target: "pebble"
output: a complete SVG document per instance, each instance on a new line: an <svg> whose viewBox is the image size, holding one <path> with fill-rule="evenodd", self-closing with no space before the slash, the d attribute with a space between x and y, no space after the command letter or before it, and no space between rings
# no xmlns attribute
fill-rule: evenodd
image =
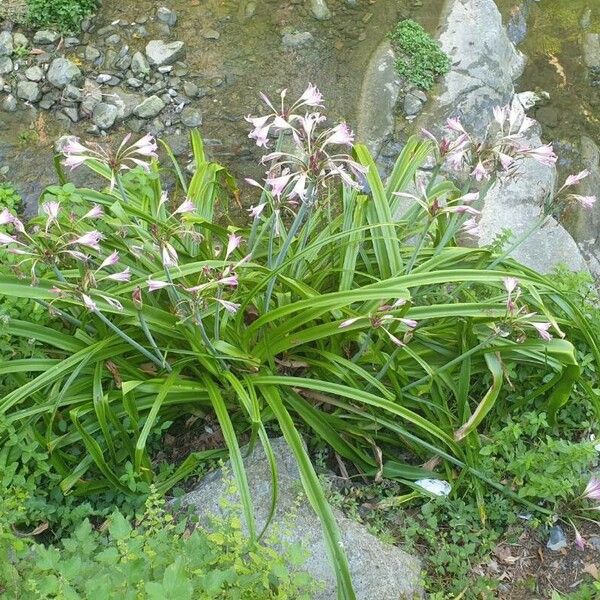
<svg viewBox="0 0 600 600"><path fill-rule="evenodd" d="M38 30L34 35L33 41L34 45L48 45L53 44L59 40L60 36L58 32L51 30Z"/></svg>
<svg viewBox="0 0 600 600"><path fill-rule="evenodd" d="M169 26L172 27L176 24L177 18L176 12L166 7L160 7L157 11L157 19L161 22L165 23Z"/></svg>
<svg viewBox="0 0 600 600"><path fill-rule="evenodd" d="M40 100L42 96L38 83L29 81L20 81L17 86L17 97L26 101L32 102L36 102Z"/></svg>
<svg viewBox="0 0 600 600"><path fill-rule="evenodd" d="M185 107L181 113L181 121L185 126L190 127L199 127L202 123L202 117L199 111L190 107Z"/></svg>
<svg viewBox="0 0 600 600"><path fill-rule="evenodd" d="M331 17L331 12L328 7L325 0L310 0L310 8L313 15L317 20L329 20Z"/></svg>
<svg viewBox="0 0 600 600"><path fill-rule="evenodd" d="M286 48L297 49L306 47L312 44L314 40L313 35L309 32L285 32L282 37L282 45Z"/></svg>
<svg viewBox="0 0 600 600"><path fill-rule="evenodd" d="M553 551L557 552L566 547L567 545L567 539L565 534L561 527L556 525L550 529L549 534L549 538L547 544L547 548Z"/></svg>
<svg viewBox="0 0 600 600"><path fill-rule="evenodd" d="M22 47L24 48L29 46L29 41L27 37L23 34L19 32L18 32L13 35L13 41L15 48Z"/></svg>
<svg viewBox="0 0 600 600"><path fill-rule="evenodd" d="M192 82L187 81L183 83L183 88L184 92L188 97L193 98L197 97L199 93L199 88L196 84Z"/></svg>
<svg viewBox="0 0 600 600"><path fill-rule="evenodd" d="M143 83L141 80L133 77L128 79L127 78L126 84L133 88L138 88L142 87Z"/></svg>
<svg viewBox="0 0 600 600"><path fill-rule="evenodd" d="M58 88L62 89L69 83L71 83L79 79L82 75L80 69L73 63L69 60L63 57L56 58L52 61L48 70L47 77L49 83Z"/></svg>
<svg viewBox="0 0 600 600"><path fill-rule="evenodd" d="M38 66L33 66L28 68L25 72L25 76L28 80L32 81L37 82L41 81L44 77L44 71Z"/></svg>
<svg viewBox="0 0 600 600"><path fill-rule="evenodd" d="M113 126L117 117L118 111L116 106L104 102L100 102L93 108L92 119L93 123L100 129L105 130Z"/></svg>
<svg viewBox="0 0 600 600"><path fill-rule="evenodd" d="M84 54L86 60L90 62L94 62L98 60L101 56L101 52L95 47L91 45L87 46L86 46Z"/></svg>
<svg viewBox="0 0 600 600"><path fill-rule="evenodd" d="M13 63L12 59L8 56L0 56L0 75L3 75L11 73L13 69Z"/></svg>
<svg viewBox="0 0 600 600"><path fill-rule="evenodd" d="M74 123L78 122L79 120L79 115L78 111L76 107L66 107L64 108L63 109L63 113Z"/></svg>
<svg viewBox="0 0 600 600"><path fill-rule="evenodd" d="M11 93L4 98L2 102L2 109L6 112L13 112L17 110L17 100Z"/></svg>
<svg viewBox="0 0 600 600"><path fill-rule="evenodd" d="M142 118L151 118L157 116L166 106L164 101L159 97L154 95L147 98L134 108L133 112L135 116Z"/></svg>
<svg viewBox="0 0 600 600"><path fill-rule="evenodd" d="M150 66L145 56L140 52L136 52L132 58L131 65L131 69L134 75L146 76L150 70Z"/></svg>
<svg viewBox="0 0 600 600"><path fill-rule="evenodd" d="M13 39L12 34L8 31L2 31L0 34L0 56L10 56L14 50Z"/></svg>
<svg viewBox="0 0 600 600"><path fill-rule="evenodd" d="M166 65L171 65L181 58L185 52L185 45L183 41L178 41L167 43L162 40L150 40L146 46L146 55L151 65L159 67Z"/></svg>
<svg viewBox="0 0 600 600"><path fill-rule="evenodd" d="M205 39L214 40L218 40L220 37L220 33L217 31L213 29L208 29L203 32L202 35Z"/></svg>
<svg viewBox="0 0 600 600"><path fill-rule="evenodd" d="M96 78L96 82L100 84L108 83L112 78L112 75L104 73L103 74L99 74Z"/></svg>

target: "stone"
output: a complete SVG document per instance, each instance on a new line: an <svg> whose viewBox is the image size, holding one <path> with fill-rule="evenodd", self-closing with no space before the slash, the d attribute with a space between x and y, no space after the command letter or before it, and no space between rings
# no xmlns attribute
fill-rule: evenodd
<svg viewBox="0 0 600 600"><path fill-rule="evenodd" d="M129 93L122 89L117 87L109 94L105 95L105 101L116 106L118 111L116 120L121 121L130 117L133 113L135 107L139 105L141 100L140 95Z"/></svg>
<svg viewBox="0 0 600 600"><path fill-rule="evenodd" d="M282 35L282 44L284 48L296 49L304 48L313 44L314 38L310 32L301 32L293 31L291 32L287 32Z"/></svg>
<svg viewBox="0 0 600 600"><path fill-rule="evenodd" d="M187 97L194 98L199 95L199 88L196 84L192 82L186 81L183 85L183 90Z"/></svg>
<svg viewBox="0 0 600 600"><path fill-rule="evenodd" d="M181 113L181 122L186 126L191 128L200 126L202 123L202 117L199 111L190 107L185 107Z"/></svg>
<svg viewBox="0 0 600 600"><path fill-rule="evenodd" d="M555 552L557 552L561 550L567 546L567 539L565 534L561 527L556 525L551 527L549 533L549 538L547 544L546 543L547 548Z"/></svg>
<svg viewBox="0 0 600 600"><path fill-rule="evenodd" d="M60 89L64 88L67 84L77 82L81 77L81 71L76 65L69 60L63 57L55 58L51 63L47 75L48 82Z"/></svg>
<svg viewBox="0 0 600 600"><path fill-rule="evenodd" d="M113 76L111 74L105 73L100 73L96 78L96 82L99 84L103 84L107 83L111 80Z"/></svg>
<svg viewBox="0 0 600 600"><path fill-rule="evenodd" d="M102 130L106 130L113 126L117 118L118 110L116 106L104 102L100 102L94 107L92 115L92 120L95 125Z"/></svg>
<svg viewBox="0 0 600 600"><path fill-rule="evenodd" d="M137 52L133 55L130 67L134 75L140 76L146 76L150 71L150 66L145 56L141 52Z"/></svg>
<svg viewBox="0 0 600 600"><path fill-rule="evenodd" d="M310 0L310 8L313 16L318 20L329 20L331 17L331 12L327 5L326 0Z"/></svg>
<svg viewBox="0 0 600 600"><path fill-rule="evenodd" d="M166 7L159 7L157 11L157 18L159 21L164 23L171 27L175 25L177 21L177 17L176 12Z"/></svg>
<svg viewBox="0 0 600 600"><path fill-rule="evenodd" d="M37 82L41 81L44 77L44 71L38 66L33 66L26 69L25 74L26 78L31 81Z"/></svg>
<svg viewBox="0 0 600 600"><path fill-rule="evenodd" d="M82 91L83 93L83 99L80 106L80 111L82 115L91 116L96 105L102 101L102 92L99 86L92 79L86 79L84 83Z"/></svg>
<svg viewBox="0 0 600 600"><path fill-rule="evenodd" d="M68 117L71 122L76 123L79 121L79 115L78 111L76 107L64 107L62 112Z"/></svg>
<svg viewBox="0 0 600 600"><path fill-rule="evenodd" d="M244 17L246 20L250 19L255 15L256 11L256 4L257 3L252 0L251 0L245 4L244 11Z"/></svg>
<svg viewBox="0 0 600 600"><path fill-rule="evenodd" d="M71 85L73 84L68 84L63 91L62 97L67 101L80 102L83 100L83 92L78 87Z"/></svg>
<svg viewBox="0 0 600 600"><path fill-rule="evenodd" d="M132 61L132 57L127 54L125 54L125 55L117 59L114 64L115 68L122 71L126 71L130 66Z"/></svg>
<svg viewBox="0 0 600 600"><path fill-rule="evenodd" d="M116 46L121 43L121 39L120 35L116 34L112 34L106 40L107 45Z"/></svg>
<svg viewBox="0 0 600 600"><path fill-rule="evenodd" d="M58 32L50 30L38 30L34 35L33 41L34 45L49 45L53 44L59 40L60 36Z"/></svg>
<svg viewBox="0 0 600 600"><path fill-rule="evenodd" d="M101 56L101 51L95 47L91 45L86 46L84 54L85 59L89 62L96 62Z"/></svg>
<svg viewBox="0 0 600 600"><path fill-rule="evenodd" d="M152 40L148 42L145 51L150 64L150 65L155 66L171 65L181 58L185 53L185 44L181 41L177 41L169 43L162 40Z"/></svg>
<svg viewBox="0 0 600 600"><path fill-rule="evenodd" d="M139 88L143 86L143 82L139 79L135 78L131 77L133 78L128 78L126 82L130 87L135 88Z"/></svg>
<svg viewBox="0 0 600 600"><path fill-rule="evenodd" d="M2 101L2 110L6 112L13 112L17 110L17 102L16 98L12 94L8 94Z"/></svg>
<svg viewBox="0 0 600 600"><path fill-rule="evenodd" d="M424 104L423 100L411 92L406 95L404 101L404 111L405 115L410 116L416 116L422 109Z"/></svg>
<svg viewBox="0 0 600 600"><path fill-rule="evenodd" d="M203 38L211 40L218 40L220 37L220 33L217 31L213 29L208 29L202 32L202 34Z"/></svg>
<svg viewBox="0 0 600 600"><path fill-rule="evenodd" d="M362 600L391 600L422 597L419 560L396 547L381 542L362 525L343 516L341 512L333 510L347 554L356 597ZM302 544L310 554L303 568L317 580L325 585L312 596L312 600L330 600L336 597L336 584L334 571L330 564L321 525L302 490L298 468L293 454L282 437L271 441L277 465L279 494L275 515L268 531L274 530L281 533L288 542ZM252 453L244 459L245 468L255 513L257 529L261 531L268 517L271 498L271 475L269 465L261 445L257 444ZM208 475L195 490L181 497L182 506L190 506L199 515L201 522L206 522L209 515L221 515L220 500L227 497L228 480L223 477L220 470ZM237 494L229 500L235 505L241 504ZM232 469L230 465L228 479Z"/></svg>
<svg viewBox="0 0 600 600"><path fill-rule="evenodd" d="M0 56L0 75L4 75L8 74L12 72L14 67L12 59L8 56Z"/></svg>
<svg viewBox="0 0 600 600"><path fill-rule="evenodd" d="M29 41L27 37L23 34L19 32L13 34L13 39L14 47L17 48L22 47L20 48L25 48L29 46Z"/></svg>
<svg viewBox="0 0 600 600"><path fill-rule="evenodd" d="M80 42L79 38L75 37L66 37L64 40L64 47L67 48L72 48L77 47L80 43Z"/></svg>
<svg viewBox="0 0 600 600"><path fill-rule="evenodd" d="M22 81L17 84L17 97L23 100L30 102L36 102L40 100L42 96L42 94L38 83L29 81Z"/></svg>
<svg viewBox="0 0 600 600"><path fill-rule="evenodd" d="M166 106L164 101L160 97L153 95L146 99L135 107L133 111L134 115L141 118L151 118L157 116Z"/></svg>
<svg viewBox="0 0 600 600"><path fill-rule="evenodd" d="M600 33L588 33L584 36L583 51L585 65L590 69L596 69L600 68Z"/></svg>
<svg viewBox="0 0 600 600"><path fill-rule="evenodd" d="M357 139L362 143L366 144L373 155L378 156L385 140L394 131L394 111L400 93L401 85L395 66L395 57L389 42L385 39L373 53L364 73L361 95L358 104Z"/></svg>
<svg viewBox="0 0 600 600"><path fill-rule="evenodd" d="M12 33L8 31L2 31L0 34L0 56L10 56L13 52L14 48L13 37Z"/></svg>

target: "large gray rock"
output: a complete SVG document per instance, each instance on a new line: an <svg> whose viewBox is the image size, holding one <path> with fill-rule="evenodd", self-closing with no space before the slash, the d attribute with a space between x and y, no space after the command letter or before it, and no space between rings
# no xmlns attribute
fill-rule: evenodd
<svg viewBox="0 0 600 600"><path fill-rule="evenodd" d="M134 107L133 113L138 117L143 118L151 118L156 116L165 108L165 103L159 96L153 95Z"/></svg>
<svg viewBox="0 0 600 600"><path fill-rule="evenodd" d="M8 31L2 31L0 34L0 56L10 56L12 53L14 48L13 39L13 35Z"/></svg>
<svg viewBox="0 0 600 600"><path fill-rule="evenodd" d="M69 60L63 57L59 57L52 61L48 70L47 77L48 81L55 87L62 89L68 84L74 83L80 79L82 74L79 68Z"/></svg>
<svg viewBox="0 0 600 600"><path fill-rule="evenodd" d="M166 65L171 65L183 57L185 50L184 42L178 41L168 43L162 40L151 40L147 45L145 51L150 64L150 65L159 67Z"/></svg>
<svg viewBox="0 0 600 600"><path fill-rule="evenodd" d="M420 580L420 561L395 547L385 544L370 534L364 526L348 519L336 510L335 516L341 531L343 544L348 556L352 578L358 600L390 600L411 599L422 595ZM271 440L278 468L279 498L276 513L271 526L293 543L301 543L308 551L310 555L304 567L316 580L324 583L324 588L314 596L312 600L331 600L336 597L335 574L330 564L320 523L302 490L297 464L284 439ZM262 529L268 517L271 497L271 478L269 466L261 446L257 447L244 461L255 512L257 528ZM220 514L222 510L218 502L227 495L227 481L223 479L222 473L218 471L206 477L197 489L183 496L182 501L185 506L192 506L202 519L211 514ZM239 504L239 496L231 499L233 503Z"/></svg>
<svg viewBox="0 0 600 600"><path fill-rule="evenodd" d="M385 140L394 131L394 112L401 88L401 83L395 67L395 56L387 39L374 52L365 71L358 109L358 120L356 132L357 138L361 143L366 144L370 151L374 156L378 155Z"/></svg>

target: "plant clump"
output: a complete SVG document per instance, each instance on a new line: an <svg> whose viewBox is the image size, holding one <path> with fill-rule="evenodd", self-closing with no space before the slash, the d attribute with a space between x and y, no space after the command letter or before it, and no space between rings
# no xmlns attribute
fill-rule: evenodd
<svg viewBox="0 0 600 600"><path fill-rule="evenodd" d="M399 22L390 34L391 43L396 55L396 68L399 75L407 79L410 83L427 91L432 88L437 78L447 73L450 66L449 58L441 49L438 43L415 21L409 19Z"/></svg>

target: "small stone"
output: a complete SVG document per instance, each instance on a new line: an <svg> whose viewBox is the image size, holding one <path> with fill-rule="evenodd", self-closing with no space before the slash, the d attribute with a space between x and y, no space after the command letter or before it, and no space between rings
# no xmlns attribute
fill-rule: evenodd
<svg viewBox="0 0 600 600"><path fill-rule="evenodd" d="M251 19L254 15L256 11L256 4L257 3L252 0L245 5L244 14L244 18L247 19Z"/></svg>
<svg viewBox="0 0 600 600"><path fill-rule="evenodd" d="M13 39L14 47L17 48L22 47L20 48L25 48L29 46L29 41L27 37L23 34L19 32L18 32L14 34L13 35Z"/></svg>
<svg viewBox="0 0 600 600"><path fill-rule="evenodd" d="M549 534L549 538L547 544L547 548L553 551L557 552L566 547L567 545L567 539L565 534L561 527L556 525L550 529Z"/></svg>
<svg viewBox="0 0 600 600"><path fill-rule="evenodd" d="M181 113L181 121L185 126L190 127L199 127L202 123L202 117L199 111L190 107L185 107Z"/></svg>
<svg viewBox="0 0 600 600"><path fill-rule="evenodd" d="M159 67L161 66L173 64L183 56L185 52L185 45L183 41L178 41L167 43L162 40L151 40L147 45L145 51L150 64L150 65Z"/></svg>
<svg viewBox="0 0 600 600"><path fill-rule="evenodd" d="M79 38L75 37L66 37L64 40L64 44L65 48L73 48L79 45L81 43L80 42Z"/></svg>
<svg viewBox="0 0 600 600"><path fill-rule="evenodd" d="M2 103L2 109L6 112L13 112L17 110L17 100L12 94L8 94L4 99Z"/></svg>
<svg viewBox="0 0 600 600"><path fill-rule="evenodd" d="M587 541L590 547L597 551L600 550L600 536L598 535L592 535L588 537Z"/></svg>
<svg viewBox="0 0 600 600"><path fill-rule="evenodd" d="M314 17L318 20L329 20L331 17L331 12L328 7L325 0L310 0L310 5L311 11Z"/></svg>
<svg viewBox="0 0 600 600"><path fill-rule="evenodd" d="M28 80L32 81L37 82L41 81L44 77L44 73L42 69L38 66L32 66L25 71L25 75Z"/></svg>
<svg viewBox="0 0 600 600"><path fill-rule="evenodd" d="M71 122L76 123L79 121L79 115L78 111L76 107L65 107L62 112L69 118Z"/></svg>
<svg viewBox="0 0 600 600"><path fill-rule="evenodd" d="M56 103L55 99L52 95L46 94L39 103L39 107L45 110L50 110Z"/></svg>
<svg viewBox="0 0 600 600"><path fill-rule="evenodd" d="M158 67L158 72L162 74L169 73L173 70L173 66L171 65L166 65Z"/></svg>
<svg viewBox="0 0 600 600"><path fill-rule="evenodd" d="M196 84L192 82L187 81L183 83L183 88L184 92L188 97L193 98L197 97L199 93L199 88Z"/></svg>
<svg viewBox="0 0 600 600"><path fill-rule="evenodd" d="M125 55L118 59L114 64L115 68L116 68L122 71L126 71L130 66L132 61L132 57L127 54L125 54Z"/></svg>
<svg viewBox="0 0 600 600"><path fill-rule="evenodd" d="M82 19L80 26L82 31L85 32L89 32L93 29L92 21L90 18L86 17L86 18Z"/></svg>
<svg viewBox="0 0 600 600"><path fill-rule="evenodd" d="M213 29L208 29L203 32L202 35L205 39L214 40L218 40L220 37L220 33L217 31Z"/></svg>
<svg viewBox="0 0 600 600"><path fill-rule="evenodd" d="M142 87L143 83L140 79L135 78L131 78L127 79L126 84L133 88L138 88Z"/></svg>
<svg viewBox="0 0 600 600"><path fill-rule="evenodd" d="M145 56L141 52L137 52L133 55L130 67L134 75L138 75L146 76L150 71L150 66Z"/></svg>
<svg viewBox="0 0 600 600"><path fill-rule="evenodd" d="M121 37L117 34L111 34L106 40L107 45L116 46L121 42Z"/></svg>
<svg viewBox="0 0 600 600"><path fill-rule="evenodd" d="M282 44L284 48L297 49L306 47L312 44L314 39L310 32L285 32L282 37Z"/></svg>
<svg viewBox="0 0 600 600"><path fill-rule="evenodd" d="M84 54L85 58L88 62L94 62L98 60L101 56L101 52L95 47L91 45L87 46L86 46Z"/></svg>
<svg viewBox="0 0 600 600"><path fill-rule="evenodd" d="M592 12L591 8L587 8L581 18L580 24L582 29L585 31L591 28L592 20Z"/></svg>
<svg viewBox="0 0 600 600"><path fill-rule="evenodd" d="M410 116L414 116L421 112L423 105L422 100L412 93L406 95L404 102L404 111L405 115Z"/></svg>
<svg viewBox="0 0 600 600"><path fill-rule="evenodd" d="M153 95L146 99L141 103L135 107L133 112L135 116L142 118L151 118L156 116L165 108L166 104L160 97Z"/></svg>
<svg viewBox="0 0 600 600"><path fill-rule="evenodd" d="M104 84L109 82L112 78L113 77L111 74L103 73L99 74L96 78L96 82L100 84Z"/></svg>
<svg viewBox="0 0 600 600"><path fill-rule="evenodd" d="M8 31L2 31L0 34L0 56L9 56L13 53L14 47L12 34Z"/></svg>
<svg viewBox="0 0 600 600"><path fill-rule="evenodd" d="M166 7L160 7L157 11L157 19L161 22L165 23L171 27L175 25L177 20L177 15L174 11Z"/></svg>
<svg viewBox="0 0 600 600"><path fill-rule="evenodd" d="M13 70L13 63L12 59L8 56L0 56L0 75L10 74Z"/></svg>
<svg viewBox="0 0 600 600"><path fill-rule="evenodd" d="M26 101L31 102L36 102L40 100L42 95L39 87L38 83L29 81L20 81L17 86L17 97Z"/></svg>
<svg viewBox="0 0 600 600"><path fill-rule="evenodd" d="M64 88L67 84L72 83L81 78L81 71L76 65L66 58L61 57L53 60L48 71L47 76L48 81L54 86L60 89Z"/></svg>
<svg viewBox="0 0 600 600"><path fill-rule="evenodd" d="M68 101L81 102L83 99L83 92L78 88L69 83L63 90L63 98Z"/></svg>
<svg viewBox="0 0 600 600"><path fill-rule="evenodd" d="M600 33L587 33L584 37L583 51L584 61L587 67L591 69L600 68Z"/></svg>
<svg viewBox="0 0 600 600"><path fill-rule="evenodd" d="M116 106L104 102L100 102L94 107L92 117L93 123L99 128L103 130L109 129L114 124L118 114L118 110Z"/></svg>
<svg viewBox="0 0 600 600"><path fill-rule="evenodd" d="M48 45L53 44L58 41L60 37L60 33L50 30L40 30L35 33L33 40L34 45Z"/></svg>

